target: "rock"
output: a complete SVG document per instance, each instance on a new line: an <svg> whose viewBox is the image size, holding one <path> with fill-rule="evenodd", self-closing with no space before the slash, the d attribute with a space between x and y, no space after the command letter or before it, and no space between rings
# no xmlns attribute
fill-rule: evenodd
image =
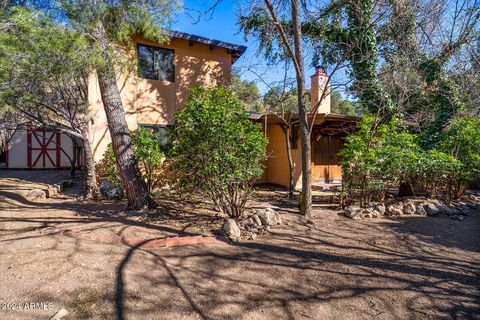
<svg viewBox="0 0 480 320"><path fill-rule="evenodd" d="M416 212L416 208L414 204L410 202L407 202L403 207L403 213L406 214L415 214Z"/></svg>
<svg viewBox="0 0 480 320"><path fill-rule="evenodd" d="M256 225L261 226L262 224L261 220L258 216L258 215L255 214L251 217Z"/></svg>
<svg viewBox="0 0 480 320"><path fill-rule="evenodd" d="M58 189L53 187L51 187L49 188L44 190L46 194L46 195L48 198L52 198L58 195Z"/></svg>
<svg viewBox="0 0 480 320"><path fill-rule="evenodd" d="M424 205L418 205L416 208L416 214L422 216L427 216L427 213L425 207L424 209Z"/></svg>
<svg viewBox="0 0 480 320"><path fill-rule="evenodd" d="M70 179L66 179L64 180L59 184L61 185L63 189L70 188L74 186L74 181Z"/></svg>
<svg viewBox="0 0 480 320"><path fill-rule="evenodd" d="M439 208L434 204L432 203L428 203L428 204L424 206L425 212L426 210L427 215L431 216L435 216L439 214L440 212Z"/></svg>
<svg viewBox="0 0 480 320"><path fill-rule="evenodd" d="M452 209L445 205L440 205L442 206L439 206L440 213L444 214L448 216L450 216L454 215L454 211Z"/></svg>
<svg viewBox="0 0 480 320"><path fill-rule="evenodd" d="M345 209L345 212L344 212L347 217L357 220L357 219L361 219L362 211L363 210L359 207L350 206Z"/></svg>
<svg viewBox="0 0 480 320"><path fill-rule="evenodd" d="M101 180L99 190L102 195L108 199L111 199L120 200L124 197L123 190L118 186L111 182L111 181L104 179L105 180Z"/></svg>
<svg viewBox="0 0 480 320"><path fill-rule="evenodd" d="M372 218L374 217L373 213L373 209L371 208L364 208L362 211L362 217L365 218Z"/></svg>
<svg viewBox="0 0 480 320"><path fill-rule="evenodd" d="M33 200L36 199L45 199L47 196L45 191L40 189L33 189L29 191L28 191L26 195L26 198Z"/></svg>
<svg viewBox="0 0 480 320"><path fill-rule="evenodd" d="M239 240L241 236L241 232L239 227L236 221L232 219L227 219L222 226L222 233L229 238L234 241L238 241Z"/></svg>
<svg viewBox="0 0 480 320"><path fill-rule="evenodd" d="M388 215L398 215L398 216L403 214L403 209L402 211L403 206L399 203L395 203L387 206L387 210L386 211Z"/></svg>
<svg viewBox="0 0 480 320"><path fill-rule="evenodd" d="M55 184L54 183L53 188L57 189L57 190L59 193L63 191L64 189L62 185L60 184Z"/></svg>
<svg viewBox="0 0 480 320"><path fill-rule="evenodd" d="M386 210L385 205L381 204L375 206L373 211L375 215L378 215L376 216L380 217L384 215Z"/></svg>
<svg viewBox="0 0 480 320"><path fill-rule="evenodd" d="M475 203L469 202L466 203L466 204L470 209L474 210L478 208L478 207Z"/></svg>
<svg viewBox="0 0 480 320"><path fill-rule="evenodd" d="M255 210L255 214L257 215L261 222L263 226L271 226L281 224L281 218L279 214L274 210L270 208L264 208L262 209L257 209Z"/></svg>
<svg viewBox="0 0 480 320"><path fill-rule="evenodd" d="M457 210L458 210L464 215L468 215L471 211L470 207L466 204L464 204L459 206L458 205Z"/></svg>
<svg viewBox="0 0 480 320"><path fill-rule="evenodd" d="M68 315L69 314L67 310L63 308L60 310L54 315L49 319L52 320L58 320L62 319Z"/></svg>

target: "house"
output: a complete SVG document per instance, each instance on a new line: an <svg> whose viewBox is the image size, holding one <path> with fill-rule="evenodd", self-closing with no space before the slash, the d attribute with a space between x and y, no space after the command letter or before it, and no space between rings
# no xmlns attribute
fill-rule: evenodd
<svg viewBox="0 0 480 320"><path fill-rule="evenodd" d="M173 114L185 104L192 88L198 86L230 85L232 66L235 62L245 51L247 47L180 32L172 31L168 34L172 39L167 43L163 44L146 39L139 35L134 37L135 49L134 58L136 62L133 69L122 73L118 81L127 122L130 130L134 130L140 127L150 128L158 132L160 138L168 136L169 130L174 123ZM92 75L89 80L89 110L91 117L89 132L95 162L101 159L107 146L111 142L107 121L102 102L98 82L96 76Z"/></svg>
<svg viewBox="0 0 480 320"><path fill-rule="evenodd" d="M343 146L345 136L355 129L357 117L334 114L330 113L330 95L326 95L320 104L315 115L310 115L310 120L315 120L311 136L311 147L312 183L319 185L327 185L341 182L342 175L338 153ZM268 157L265 164L265 168L261 182L270 183L283 186L289 186L289 167L286 143L286 134L282 127L284 123L280 117L274 114L268 114L256 118L255 121L263 123L263 128L268 140L267 153ZM300 190L302 177L300 132L298 118L295 114L287 114L286 118L291 117L292 127L290 137L294 182L294 187ZM324 67L317 67L314 75L311 76L311 110L319 103L324 89L329 90L327 83L328 76Z"/></svg>
<svg viewBox="0 0 480 320"><path fill-rule="evenodd" d="M198 86L230 85L232 65L245 51L247 47L171 30L168 34L170 39L168 43L161 43L145 39L140 35L133 37L134 52L130 52L133 63L119 70L118 83L125 112L126 120L130 130L134 130L140 127L148 127L158 132L160 138L166 139L170 128L174 123L173 115L187 101L191 88ZM78 157L77 164L81 164L83 159L81 150L73 151L72 140L63 133L25 123L9 130L12 134L6 147L7 168L33 168L37 169L68 168L72 157ZM88 80L88 99L90 119L89 128L89 138L91 143L95 161L100 160L111 141L96 74L91 74Z"/></svg>

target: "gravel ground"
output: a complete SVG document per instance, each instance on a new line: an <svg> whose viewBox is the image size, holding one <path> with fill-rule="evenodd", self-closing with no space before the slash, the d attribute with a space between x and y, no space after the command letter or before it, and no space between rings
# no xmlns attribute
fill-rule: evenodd
<svg viewBox="0 0 480 320"><path fill-rule="evenodd" d="M323 209L315 211L313 222L307 222L290 206L281 207L281 216L285 223L268 234L234 245L196 246L149 250L139 247L103 243L49 234L44 229L50 226L108 234L124 234L156 238L174 235L180 230L176 225L156 224L122 212L123 204L111 202L82 202L70 197L30 201L21 196L25 191L43 185L43 181L56 182L65 176L66 172L12 171L1 170L0 178L0 319L48 319L63 307L69 311L68 319L86 318L91 319L480 319L479 273L480 269L480 213L471 214L462 222L443 217L411 217L356 221L345 218L333 210ZM265 191L262 198L276 204L283 203L276 198L284 193Z"/></svg>

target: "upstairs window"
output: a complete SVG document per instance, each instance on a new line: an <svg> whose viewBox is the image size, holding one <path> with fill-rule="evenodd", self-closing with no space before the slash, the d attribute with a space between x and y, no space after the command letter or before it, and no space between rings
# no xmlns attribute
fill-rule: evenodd
<svg viewBox="0 0 480 320"><path fill-rule="evenodd" d="M174 52L173 50L138 44L138 60L139 76L144 78L158 80L164 80L174 82L175 75L174 66Z"/></svg>

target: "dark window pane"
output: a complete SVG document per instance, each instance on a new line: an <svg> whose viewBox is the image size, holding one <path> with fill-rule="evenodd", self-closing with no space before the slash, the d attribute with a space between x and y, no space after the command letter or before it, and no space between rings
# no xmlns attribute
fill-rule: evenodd
<svg viewBox="0 0 480 320"><path fill-rule="evenodd" d="M165 80L169 81L174 82L175 77L174 66L174 51L172 50L142 45L138 45L138 55L139 75L145 78L159 80Z"/></svg>
<svg viewBox="0 0 480 320"><path fill-rule="evenodd" d="M139 45L138 48L138 55L139 71L139 75L142 77L150 79L155 79L153 53L153 48L151 47L143 46Z"/></svg>

